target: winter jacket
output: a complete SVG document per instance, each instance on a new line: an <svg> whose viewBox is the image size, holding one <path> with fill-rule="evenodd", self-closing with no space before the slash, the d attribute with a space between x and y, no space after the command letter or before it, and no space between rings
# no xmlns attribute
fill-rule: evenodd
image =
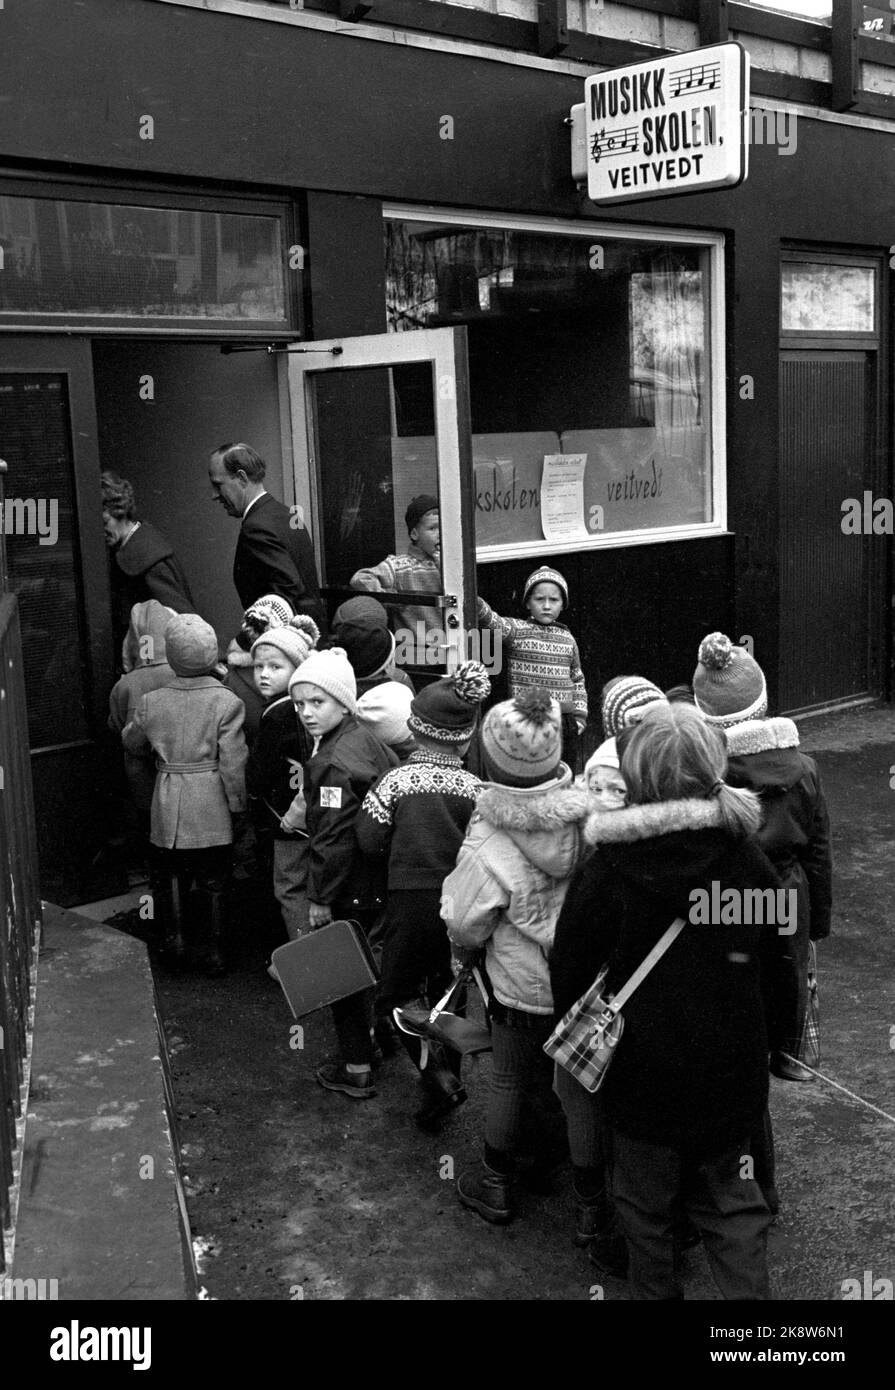
<svg viewBox="0 0 895 1390"><path fill-rule="evenodd" d="M242 701L245 712L243 731L248 747L252 748L258 735L261 718L267 703L254 684L254 661L250 652L243 650L234 637L226 654L227 672L222 684Z"/></svg>
<svg viewBox="0 0 895 1390"><path fill-rule="evenodd" d="M159 847L187 849L232 843L231 814L245 810L244 770L247 752L242 730L243 704L212 676L172 677L168 684L143 696L121 737L128 751L139 753L151 745L159 761L151 812L151 842Z"/></svg>
<svg viewBox="0 0 895 1390"><path fill-rule="evenodd" d="M323 737L305 767L304 791L307 808L306 824L309 840L307 895L311 903L329 905L349 913L352 907L363 909L378 906L385 900L385 861L366 860L360 851L353 827L365 794L381 774L397 764L397 756L351 715Z"/></svg>
<svg viewBox="0 0 895 1390"><path fill-rule="evenodd" d="M258 826L273 832L274 839L296 840L295 834L281 829L280 822L303 784L303 765L311 754L312 742L298 719L292 700L287 694L268 703L262 713L258 735L246 764L246 788Z"/></svg>
<svg viewBox="0 0 895 1390"><path fill-rule="evenodd" d="M149 522L141 522L124 543L113 549L115 564L112 583L113 603L113 621L117 645L119 634L123 638L128 631L133 605L153 599L177 613L196 612L195 606L184 571L168 540ZM125 643L122 655L124 672L132 669L132 658Z"/></svg>
<svg viewBox="0 0 895 1390"><path fill-rule="evenodd" d="M761 797L764 821L757 835L758 842L773 863L786 887L798 890L798 929L815 941L829 936L831 925L832 875L829 817L816 762L799 751L798 729L791 719L777 718L747 721L725 729L729 763L726 779L730 785L752 789Z"/></svg>
<svg viewBox="0 0 895 1390"><path fill-rule="evenodd" d="M476 803L480 780L464 769L458 754L419 749L412 752L405 763L385 773L365 797L355 825L358 842L364 855L388 854L388 890L441 888L445 876L453 867Z"/></svg>
<svg viewBox="0 0 895 1390"><path fill-rule="evenodd" d="M108 727L119 735L131 720L143 695L166 684L175 677L165 658L164 631L174 611L153 599L134 605L124 647L130 654L131 666L110 692ZM145 813L150 810L156 779L155 756L148 745L141 754L124 750L124 769L132 799L137 809Z"/></svg>
<svg viewBox="0 0 895 1390"><path fill-rule="evenodd" d="M602 1090L606 1111L616 1128L632 1138L708 1158L746 1139L762 1118L768 1095L767 1045L761 988L760 957L777 926L690 924L690 891L720 883L720 889L778 889L780 878L754 839L736 839L722 828L719 803L711 799L656 803L591 814L584 835L595 850L575 874L557 925L549 972L559 1018L588 990L604 963L609 965L606 992L617 993L678 915L688 923L624 1007L624 1031Z"/></svg>
<svg viewBox="0 0 895 1390"><path fill-rule="evenodd" d="M443 882L442 913L451 940L465 949L485 945L488 976L498 1001L511 1008L548 1016L554 1011L547 962L557 920L571 876L584 850L583 826L591 804L586 792L572 785L568 769L555 783L526 790L488 783L483 788L455 867Z"/></svg>

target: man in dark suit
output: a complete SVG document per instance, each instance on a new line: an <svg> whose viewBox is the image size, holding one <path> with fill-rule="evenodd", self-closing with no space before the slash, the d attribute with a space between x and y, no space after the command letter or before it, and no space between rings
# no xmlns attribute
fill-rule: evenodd
<svg viewBox="0 0 895 1390"><path fill-rule="evenodd" d="M229 515L241 518L241 528L234 559L233 579L244 610L264 594L279 594L291 604L295 612L309 614L321 627L326 617L320 597L313 543L296 510L290 509L267 492L263 485L266 468L264 460L246 443L221 445L211 456L209 475L215 501L219 501Z"/></svg>

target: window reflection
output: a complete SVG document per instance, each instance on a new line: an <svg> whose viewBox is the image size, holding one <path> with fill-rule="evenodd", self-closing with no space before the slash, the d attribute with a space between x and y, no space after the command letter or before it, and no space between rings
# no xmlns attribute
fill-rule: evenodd
<svg viewBox="0 0 895 1390"><path fill-rule="evenodd" d="M467 325L478 547L543 541L540 493L545 457L557 454L586 454L584 502L588 534L706 523L712 519L708 374L708 253L702 248L675 244L387 219L385 226L387 322L393 333L460 323Z"/></svg>
<svg viewBox="0 0 895 1390"><path fill-rule="evenodd" d="M0 310L18 315L79 314L95 317L179 318L283 323L286 315L280 224L276 217L105 203L0 197L0 247L3 251L4 272L0 279Z"/></svg>

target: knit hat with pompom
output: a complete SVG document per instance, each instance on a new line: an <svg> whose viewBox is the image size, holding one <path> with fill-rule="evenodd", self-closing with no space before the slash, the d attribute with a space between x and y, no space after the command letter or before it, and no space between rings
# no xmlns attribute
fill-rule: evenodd
<svg viewBox="0 0 895 1390"><path fill-rule="evenodd" d="M260 646L269 645L281 651L296 667L305 661L319 640L320 632L316 623L308 615L298 614L283 626L272 626L262 633L253 643L251 649L253 657Z"/></svg>
<svg viewBox="0 0 895 1390"><path fill-rule="evenodd" d="M723 728L746 720L764 717L767 711L767 693L764 673L759 665L745 648L734 644L724 633L714 632L705 637L699 647L698 662L693 679L693 691L697 707L703 714L707 722Z"/></svg>
<svg viewBox="0 0 895 1390"><path fill-rule="evenodd" d="M482 745L486 767L491 780L506 785L517 787L533 787L551 780L556 776L560 765L562 746L561 712L559 705L544 688L530 688L512 699L494 706L487 714L482 726Z"/></svg>
<svg viewBox="0 0 895 1390"><path fill-rule="evenodd" d="M460 665L454 673L427 686L413 698L407 724L413 733L431 741L449 746L469 741L474 731L477 706L490 694L490 680L483 665L475 661L468 661Z"/></svg>

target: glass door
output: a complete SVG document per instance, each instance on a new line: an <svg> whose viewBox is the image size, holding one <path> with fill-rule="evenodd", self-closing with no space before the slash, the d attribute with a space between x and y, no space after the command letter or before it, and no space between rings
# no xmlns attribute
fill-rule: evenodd
<svg viewBox="0 0 895 1390"><path fill-rule="evenodd" d="M475 543L465 327L314 342L290 349L289 372L297 505L315 540L330 616L340 603L362 592L373 593L386 607L396 639L396 662L418 674L439 674L470 655L467 634L475 628Z"/></svg>

